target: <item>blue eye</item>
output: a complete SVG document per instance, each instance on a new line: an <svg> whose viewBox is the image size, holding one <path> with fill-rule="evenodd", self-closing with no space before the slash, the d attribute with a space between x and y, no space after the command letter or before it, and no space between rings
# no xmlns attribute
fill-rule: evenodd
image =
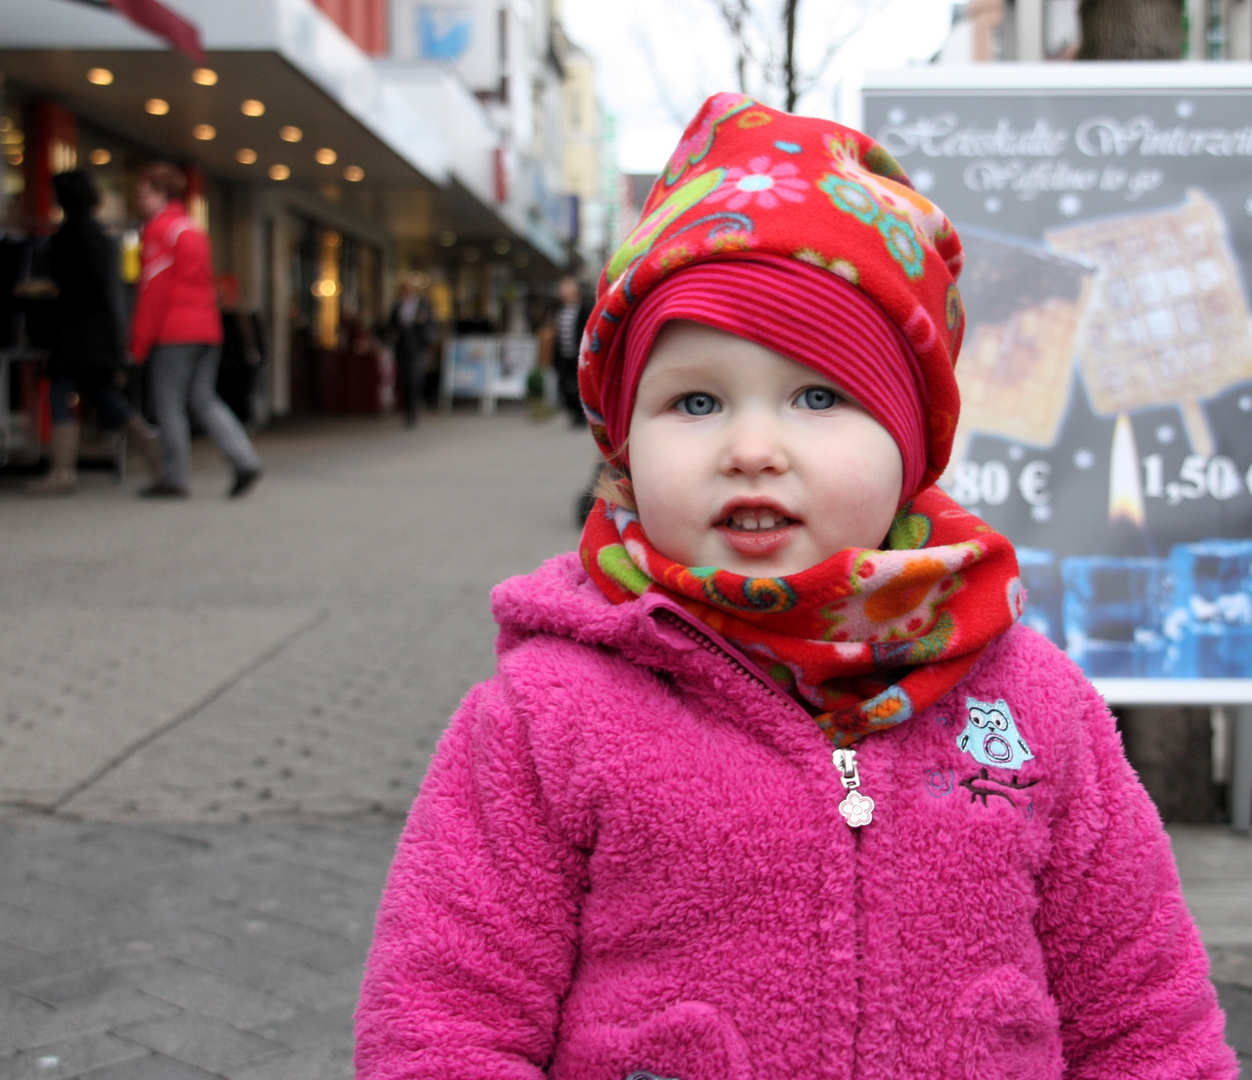
<svg viewBox="0 0 1252 1080"><path fill-rule="evenodd" d="M680 399L676 404L676 409L685 414L695 416L704 416L719 410L718 402L711 395L703 393L692 393Z"/></svg>
<svg viewBox="0 0 1252 1080"><path fill-rule="evenodd" d="M797 404L804 408L820 411L829 409L840 403L843 397L836 391L827 387L814 386L803 390L797 400Z"/></svg>

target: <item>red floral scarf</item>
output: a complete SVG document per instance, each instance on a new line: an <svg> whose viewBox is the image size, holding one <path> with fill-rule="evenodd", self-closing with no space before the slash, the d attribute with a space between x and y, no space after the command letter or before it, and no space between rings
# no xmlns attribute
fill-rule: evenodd
<svg viewBox="0 0 1252 1080"><path fill-rule="evenodd" d="M874 732L897 724L926 708L960 681L988 645L1020 616L1025 600L1011 543L933 486L906 504L892 525L886 550L848 549L801 573L777 578L749 578L713 567L688 568L663 557L649 542L633 512L598 501L585 526L579 551L587 571L611 602L626 603L651 590L667 596L755 661L765 673L811 712L832 743L843 748Z"/></svg>

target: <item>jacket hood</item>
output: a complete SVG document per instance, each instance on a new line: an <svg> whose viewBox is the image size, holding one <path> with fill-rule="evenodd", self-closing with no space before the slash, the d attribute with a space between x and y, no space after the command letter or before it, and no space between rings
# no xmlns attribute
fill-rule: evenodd
<svg viewBox="0 0 1252 1080"><path fill-rule="evenodd" d="M576 552L568 552L550 559L532 573L507 579L491 591L492 613L500 629L496 653L502 657L533 635L544 634L566 638L581 644L610 649L639 665L677 673L691 667L696 654L708 655L691 636L692 618L674 603L661 595L647 594L627 604L611 603L587 574ZM696 626L698 633L750 668L750 663L709 628Z"/></svg>

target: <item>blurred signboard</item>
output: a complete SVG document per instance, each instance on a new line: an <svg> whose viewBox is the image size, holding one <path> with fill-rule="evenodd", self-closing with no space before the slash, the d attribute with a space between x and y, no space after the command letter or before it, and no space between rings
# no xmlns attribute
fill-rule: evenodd
<svg viewBox="0 0 1252 1080"><path fill-rule="evenodd" d="M450 407L453 398L479 398L483 412L494 413L497 400L523 400L527 392L527 378L538 362L538 338L529 334L506 334L502 335L467 335L451 338L442 368L441 394L445 407Z"/></svg>
<svg viewBox="0 0 1252 1080"><path fill-rule="evenodd" d="M1011 64L873 74L862 89L862 127L898 159L918 189L940 204L963 237L967 262L960 282L968 319L957 374L964 408L952 463L942 483L950 494L1016 542L1030 599L1026 620L1062 646L1096 680L1228 680L1225 694L1197 693L1195 700L1251 700L1252 658L1252 311L1252 70L1247 65L1073 64L1024 68Z"/></svg>

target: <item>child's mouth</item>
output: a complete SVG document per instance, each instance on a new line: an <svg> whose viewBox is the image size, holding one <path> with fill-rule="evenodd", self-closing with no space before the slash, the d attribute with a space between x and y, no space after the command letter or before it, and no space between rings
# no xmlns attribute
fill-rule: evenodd
<svg viewBox="0 0 1252 1080"><path fill-rule="evenodd" d="M734 550L744 555L766 555L785 545L790 539L793 529L799 522L777 510L765 507L738 507L718 524L726 543Z"/></svg>

